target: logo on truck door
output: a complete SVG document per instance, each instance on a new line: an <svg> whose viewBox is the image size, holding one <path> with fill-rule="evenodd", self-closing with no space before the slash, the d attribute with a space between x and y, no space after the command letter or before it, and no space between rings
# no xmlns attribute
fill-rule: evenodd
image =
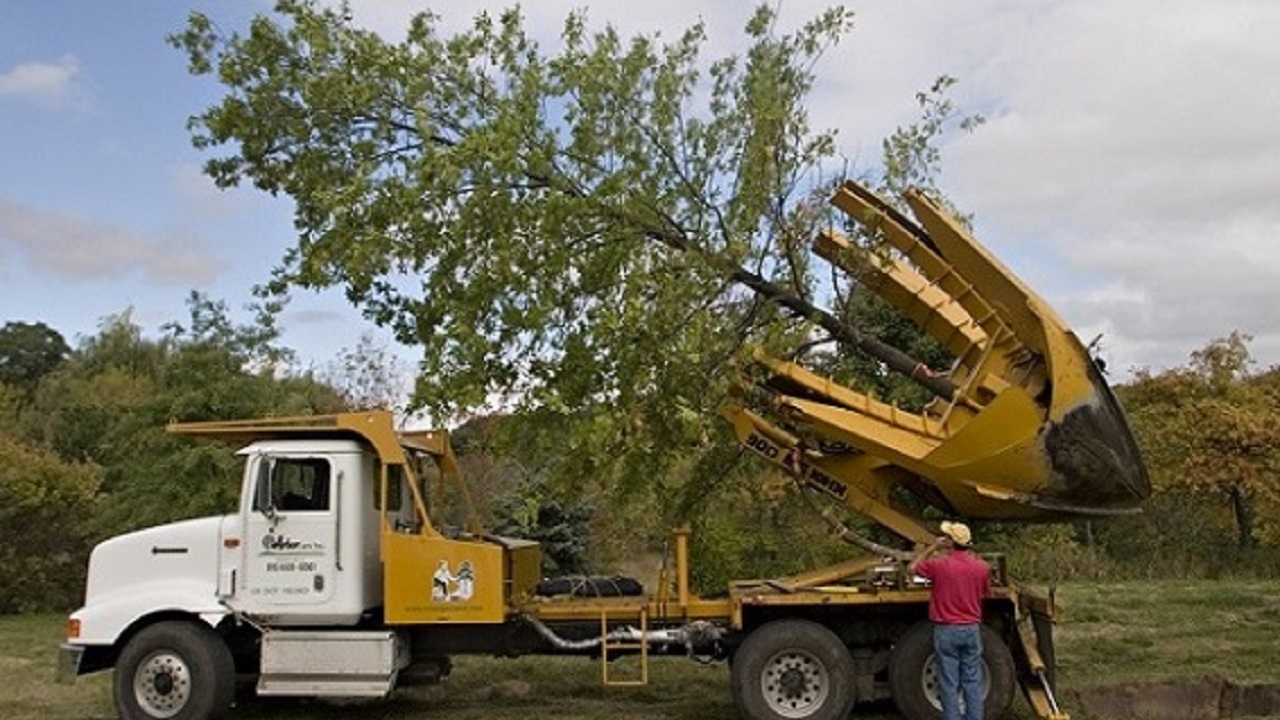
<svg viewBox="0 0 1280 720"><path fill-rule="evenodd" d="M456 575L451 569L447 560L441 559L433 576L431 597L434 602L464 602L470 600L474 594L475 575L472 564L469 560L464 560L459 563Z"/></svg>
<svg viewBox="0 0 1280 720"><path fill-rule="evenodd" d="M261 543L263 550L269 553L296 553L305 554L325 551L325 545L318 541L301 541L285 535L269 532L262 537Z"/></svg>

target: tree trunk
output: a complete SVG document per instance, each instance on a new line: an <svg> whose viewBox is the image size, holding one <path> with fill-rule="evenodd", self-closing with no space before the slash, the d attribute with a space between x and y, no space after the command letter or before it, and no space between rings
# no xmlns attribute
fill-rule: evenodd
<svg viewBox="0 0 1280 720"><path fill-rule="evenodd" d="M1246 495L1239 486L1230 489L1230 498L1237 529L1237 543L1239 548L1244 549L1252 548L1257 544L1253 532L1255 513L1251 500Z"/></svg>

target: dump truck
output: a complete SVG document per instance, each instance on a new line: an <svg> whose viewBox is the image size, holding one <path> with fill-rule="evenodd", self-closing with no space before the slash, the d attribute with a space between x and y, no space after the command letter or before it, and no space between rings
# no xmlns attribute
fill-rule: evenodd
<svg viewBox="0 0 1280 720"><path fill-rule="evenodd" d="M678 527L656 586L646 591L631 583L545 582L538 543L490 534L470 515L453 524L441 503L468 496L447 432L397 430L389 412L173 424L171 432L227 443L243 457L242 493L235 513L154 527L106 540L91 552L84 605L70 616L67 640L60 646L60 679L113 669L115 706L124 720L206 720L231 712L238 682L262 696L382 697L404 684L444 678L454 656L552 654L597 657L603 684L647 683L649 659L668 656L727 662L735 704L747 720L844 719L856 703L890 698L908 720L931 720L941 716L924 581L905 570L911 550L937 536L936 519L1059 520L1134 512L1150 492L1146 470L1120 407L1087 349L1045 302L987 252L962 225L922 192L906 194L913 220L861 186L850 183L838 189L832 203L865 228L876 245L825 231L813 251L900 309L956 358L950 369L911 368L937 395L922 411L907 411L835 382L798 362L756 351L743 366L743 381L722 409L740 444L771 472L784 474L856 549L845 562L788 576L737 580L708 597L690 586L690 530ZM984 603L984 700L988 718L1005 713L1019 687L1038 718L1065 718L1054 696L1053 598L1010 579L996 558L992 594ZM879 542L845 522L859 515L898 539ZM614 659L632 657L622 674Z"/></svg>

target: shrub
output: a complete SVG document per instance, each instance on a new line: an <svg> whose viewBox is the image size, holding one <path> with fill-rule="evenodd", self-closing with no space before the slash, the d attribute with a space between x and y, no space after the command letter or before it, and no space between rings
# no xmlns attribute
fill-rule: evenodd
<svg viewBox="0 0 1280 720"><path fill-rule="evenodd" d="M99 477L95 466L64 462L51 453L23 445L7 436L0 435L0 579L0 613L8 613L69 608L77 604L83 586L87 555L91 540L87 529L95 506Z"/></svg>

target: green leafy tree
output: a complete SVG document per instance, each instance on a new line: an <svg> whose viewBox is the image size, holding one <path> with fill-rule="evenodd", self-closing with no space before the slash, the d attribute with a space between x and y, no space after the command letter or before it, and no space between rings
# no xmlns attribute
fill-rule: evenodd
<svg viewBox="0 0 1280 720"><path fill-rule="evenodd" d="M916 100L920 110L920 119L896 129L882 144L883 176L878 188L881 194L891 201L895 201L908 189L914 187L937 191L936 180L940 173L942 154L936 141L954 125L964 132L971 132L986 121L981 114L962 114L946 93L958 82L955 78L944 75L936 79L930 89L916 93ZM958 217L964 218L963 213L953 212Z"/></svg>
<svg viewBox="0 0 1280 720"><path fill-rule="evenodd" d="M716 439L714 410L733 378L737 351L747 342L791 348L811 338L816 328L901 370L916 363L819 306L828 287L800 249L826 221L811 192L832 180L820 171L835 149L833 133L813 130L804 106L819 58L851 28L851 12L835 6L790 33L778 30L775 10L762 5L746 20L746 49L739 55L704 59L705 29L700 23L668 41L648 36L623 37L613 26L592 31L583 12L567 17L556 52L546 52L528 34L518 10L477 16L468 30L444 37L430 13L414 17L402 42L390 42L355 26L349 12L302 0L285 0L242 33L226 34L199 13L171 41L187 53L192 73L216 75L227 95L191 121L196 146L225 153L208 161L206 171L223 188L245 183L294 198L299 239L276 271L270 290L338 286L370 317L423 352L414 401L439 419L499 404L521 411L523 448L555 448L565 459L552 469L552 477L591 478L609 488L648 488L680 505L685 493L663 493L663 483L680 472L709 473L722 464L698 459ZM937 161L928 144L942 128L938 122L893 139L896 174L904 182L926 177Z"/></svg>
<svg viewBox="0 0 1280 720"><path fill-rule="evenodd" d="M215 347L227 354L243 368L271 374L295 360L294 351L279 345L280 334L277 319L285 304L282 300L271 300L250 304L247 309L253 312L253 323L236 325L230 318L230 312L225 301L215 300L198 291L192 291L187 298L188 319L186 323L170 322L163 325L169 340L191 346Z"/></svg>
<svg viewBox="0 0 1280 720"><path fill-rule="evenodd" d="M24 433L22 422L22 410L25 399L19 390L11 386L0 383L0 435L7 435L20 438Z"/></svg>
<svg viewBox="0 0 1280 720"><path fill-rule="evenodd" d="M55 451L60 457L79 462L90 462L105 466L130 452L127 441L131 430L122 437L119 432L138 423L141 410L156 396L155 380L164 364L164 351L158 344L143 340L140 327L133 323L129 312L104 319L97 335L86 338L60 369L45 379L36 395L31 412L27 414L31 427L28 434L38 443Z"/></svg>
<svg viewBox="0 0 1280 720"><path fill-rule="evenodd" d="M85 340L63 366L43 382L29 415L33 441L72 461L91 463L101 468L103 498L94 519L96 532L105 535L182 518L226 512L232 508L240 486L235 459L223 448L168 436L164 427L174 420L212 420L337 411L343 407L337 393L308 377L278 376L272 360L286 355L267 346L274 335L257 325L238 326L230 321L224 304L194 293L189 300L190 317L186 324L171 323L163 337L148 340L127 313L106 319L98 334Z"/></svg>
<svg viewBox="0 0 1280 720"><path fill-rule="evenodd" d="M527 476L511 492L499 499L494 510L495 518L494 533L537 540L542 547L544 571L550 574L567 575L587 574L590 568L589 523L595 510L590 505L581 501L567 502L556 498L554 493L541 478Z"/></svg>
<svg viewBox="0 0 1280 720"><path fill-rule="evenodd" d="M66 358L70 350L62 335L43 323L9 322L0 327L0 384L10 385L29 397L35 390L41 379L55 370Z"/></svg>
<svg viewBox="0 0 1280 720"><path fill-rule="evenodd" d="M0 431L0 614L73 607L83 591L86 543L90 534L90 523L85 521L95 511L98 474L92 465L66 462L50 452L36 448Z"/></svg>
<svg viewBox="0 0 1280 720"><path fill-rule="evenodd" d="M1276 402L1273 377L1252 374L1247 335L1234 332L1192 353L1190 365L1157 374L1141 372L1133 383L1123 389L1123 397L1152 472L1153 485L1166 503L1181 502L1188 511L1196 511L1202 518L1217 513L1230 524L1235 546L1244 550L1258 545L1259 507L1275 508L1280 500L1280 406ZM1169 528L1170 535L1188 534L1185 529Z"/></svg>
<svg viewBox="0 0 1280 720"><path fill-rule="evenodd" d="M344 408L338 393L308 376L288 376L284 363L291 354L276 344L275 326L261 316L247 326L231 322L225 305L194 292L189 299L189 319L183 323L171 323L159 339L146 338L127 312L105 319L97 334L86 339L51 371L43 374L29 400L16 386L0 383L0 576L21 581L0 584L0 612L64 607L73 604L83 589L83 571L91 544L105 536L183 518L232 511L239 487L238 461L222 446L194 443L165 434L165 425L172 420L210 420L336 411Z"/></svg>

